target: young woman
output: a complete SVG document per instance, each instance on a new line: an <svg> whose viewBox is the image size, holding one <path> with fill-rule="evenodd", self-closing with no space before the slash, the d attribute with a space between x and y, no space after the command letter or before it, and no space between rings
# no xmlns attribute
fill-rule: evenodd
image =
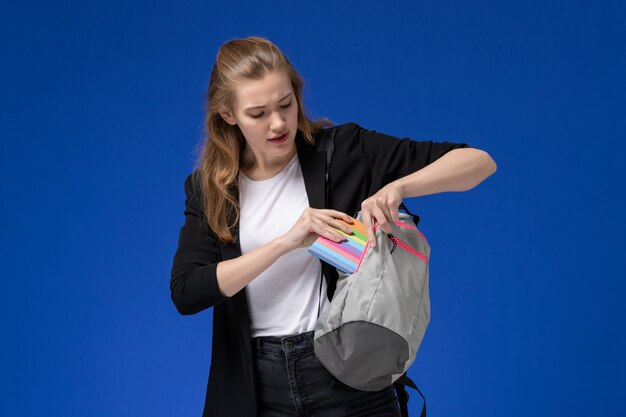
<svg viewBox="0 0 626 417"><path fill-rule="evenodd" d="M343 239L335 228L351 233L339 220L349 221L361 209L370 241L374 244L373 226L378 223L387 232L388 222L398 219L398 207L404 198L450 191L463 191L473 188L497 169L489 154L462 143L420 142L392 137L351 123L335 126L327 119L312 121L306 116L302 101L303 81L282 52L268 40L256 36L228 41L221 46L211 75L207 96L205 144L197 167L185 180L185 217L173 263L170 286L172 299L180 314L189 315L214 307L211 365L203 416L255 417L260 416L400 416L393 386L378 392L358 391L339 382L317 361L312 348L313 328L319 312L332 299L338 276L336 270L307 253L307 248L320 235L338 242ZM316 152L314 144L324 126L337 130L326 201L325 184L325 152Z"/></svg>

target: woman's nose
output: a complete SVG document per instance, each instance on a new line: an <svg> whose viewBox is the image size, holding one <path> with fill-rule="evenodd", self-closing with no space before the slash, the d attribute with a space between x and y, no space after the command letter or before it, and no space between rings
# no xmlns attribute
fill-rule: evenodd
<svg viewBox="0 0 626 417"><path fill-rule="evenodd" d="M278 133L282 133L284 130L286 123L285 119L284 119L280 113L281 112L273 112L271 118L271 124L270 128L274 131Z"/></svg>

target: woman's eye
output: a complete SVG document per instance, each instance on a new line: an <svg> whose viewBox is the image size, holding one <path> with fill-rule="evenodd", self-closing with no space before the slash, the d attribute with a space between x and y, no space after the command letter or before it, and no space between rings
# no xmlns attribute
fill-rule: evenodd
<svg viewBox="0 0 626 417"><path fill-rule="evenodd" d="M250 115L250 117L255 118L260 118L264 113L262 112L256 115ZM292 102L291 101L285 105L284 105L280 107L285 109L291 106Z"/></svg>

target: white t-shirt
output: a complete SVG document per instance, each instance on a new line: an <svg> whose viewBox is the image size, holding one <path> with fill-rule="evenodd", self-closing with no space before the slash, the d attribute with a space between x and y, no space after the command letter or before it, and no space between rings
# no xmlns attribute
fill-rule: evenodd
<svg viewBox="0 0 626 417"><path fill-rule="evenodd" d="M326 294L326 282L321 277L321 266L319 260L307 252L307 248L299 248L282 256L266 270L247 285L248 303L251 321L251 337L264 336L284 336L313 330L317 318L319 301L321 310L328 301ZM297 154L277 175L269 179L258 181L252 180L240 171L239 176L240 225L240 243L242 255L290 230L309 203ZM322 279L322 289L320 298L320 279Z"/></svg>

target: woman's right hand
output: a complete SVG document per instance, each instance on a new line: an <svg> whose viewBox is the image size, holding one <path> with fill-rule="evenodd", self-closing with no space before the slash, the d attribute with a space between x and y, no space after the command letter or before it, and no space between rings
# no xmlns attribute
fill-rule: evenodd
<svg viewBox="0 0 626 417"><path fill-rule="evenodd" d="M340 221L340 219L352 225L353 219L346 214L336 210L328 209L318 209L307 207L303 212L300 217L295 223L290 230L279 238L290 250L302 247L310 246L319 236L323 236L328 239L337 242L345 240L344 236L340 232L334 229L339 229L343 231L347 234L352 234L352 230Z"/></svg>

